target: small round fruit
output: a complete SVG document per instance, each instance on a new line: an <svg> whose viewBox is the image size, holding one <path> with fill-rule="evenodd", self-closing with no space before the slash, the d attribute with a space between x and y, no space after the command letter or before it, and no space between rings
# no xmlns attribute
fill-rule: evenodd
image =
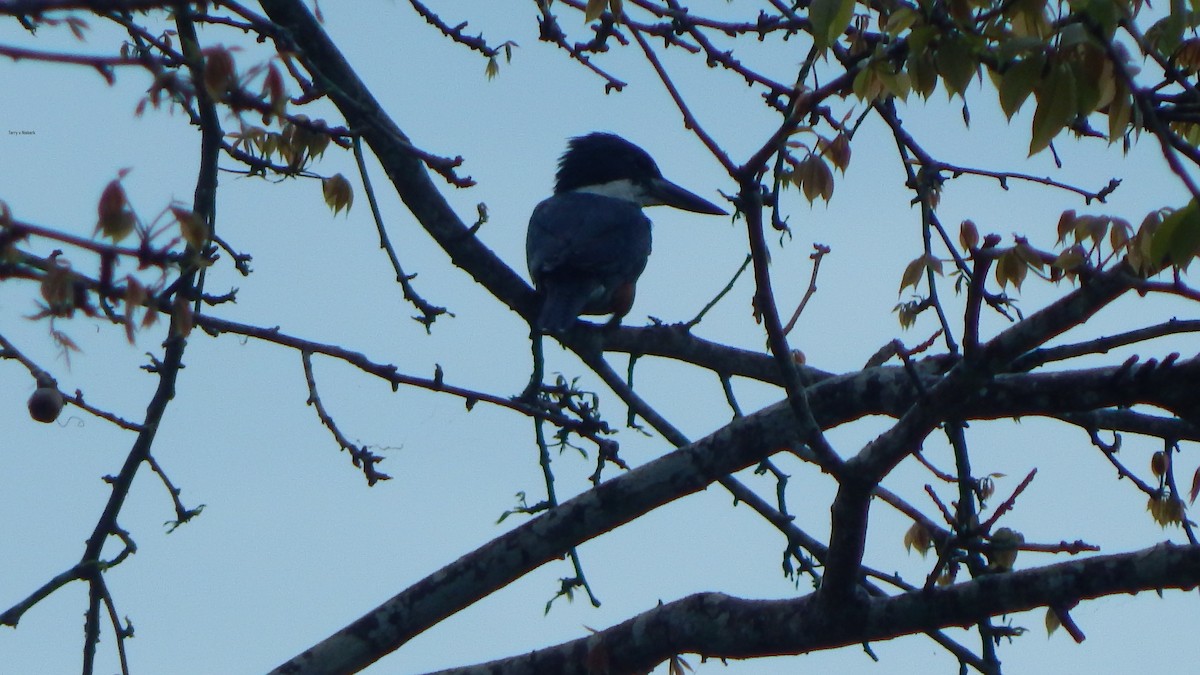
<svg viewBox="0 0 1200 675"><path fill-rule="evenodd" d="M47 387L38 387L29 399L28 404L29 413L32 419L44 423L52 423L57 419L64 405L64 401L57 388Z"/></svg>

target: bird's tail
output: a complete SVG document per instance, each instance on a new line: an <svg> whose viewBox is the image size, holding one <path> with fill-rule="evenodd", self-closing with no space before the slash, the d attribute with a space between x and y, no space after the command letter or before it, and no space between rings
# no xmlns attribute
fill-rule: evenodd
<svg viewBox="0 0 1200 675"><path fill-rule="evenodd" d="M584 310L590 298L590 289L582 285L560 282L546 285L544 299L536 323L537 330L544 334L554 335L564 333Z"/></svg>

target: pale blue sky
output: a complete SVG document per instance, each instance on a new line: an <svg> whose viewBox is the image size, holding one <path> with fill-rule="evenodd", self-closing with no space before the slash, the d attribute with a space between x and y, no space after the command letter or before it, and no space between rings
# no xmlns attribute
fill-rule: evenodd
<svg viewBox="0 0 1200 675"><path fill-rule="evenodd" d="M350 438L378 447L394 480L369 488L309 409L299 355L266 344L195 334L154 452L191 506L208 505L201 517L168 535L171 501L152 473L141 472L120 521L140 546L136 555L106 576L120 611L132 619L138 635L127 644L134 673L250 673L268 670L428 574L521 521L494 522L522 490L535 502L544 493L529 421L482 404L468 414L458 399L389 387L330 360L315 359L322 398ZM467 18L494 43L511 38L521 45L494 81L485 80L483 60L442 38L402 2L325 3L328 30L401 128L428 152L462 156L478 187L443 190L466 221L484 201L492 216L479 235L523 275L525 222L532 207L548 194L564 138L597 129L619 132L654 154L667 177L708 198L735 189L681 120L635 48L610 53L601 62L631 85L624 93L604 95L602 82L538 39L532 3L503 3L459 17L457 3L443 3L450 24ZM514 395L528 378L526 326L447 261L407 214L372 161L372 178L401 259L426 298L455 312L426 337L393 281L360 190L350 216L330 216L315 181L262 182L222 173L217 229L233 246L255 255L250 279L219 265L209 278L210 291L239 287L238 303L212 313L355 349L410 374L431 375L439 363L449 383ZM604 607L558 602L547 617L542 606L571 571L566 563L549 564L424 634L368 672L411 673L489 660L576 638L692 592L708 590L755 598L791 597L797 590L780 573L781 538L767 525L714 486L579 548L590 581ZM137 70L121 71L113 88L88 69L0 60L0 195L19 219L90 235L100 192L121 168L133 168L125 183L138 214L150 218L172 199L191 201L198 137L179 113L131 114L149 79ZM776 293L786 314L804 292L812 241L830 245L816 296L792 339L815 367L853 371L893 336L916 345L933 331L931 315L903 334L891 312L906 261L920 255L919 223L889 136L872 120L855 140L852 164L829 206L789 203L794 240L773 250ZM18 363L0 361L0 560L0 606L8 607L78 559L109 489L99 478L118 470L133 437L70 407L56 425L33 424L23 410L34 384ZM1144 501L1075 430L1036 420L972 425L975 470L1005 473L996 492L1006 496L1035 465L1040 475L1004 522L1037 542L1083 539L1115 552L1148 546L1168 536L1144 512ZM1123 159L1118 148L1061 143L1065 180L1096 190L1115 175L1126 180L1107 205L1087 207L1069 195L1014 183L1007 193L985 179L965 177L947 184L940 216L950 226L969 216L985 231L1023 233L1048 248L1062 208L1124 216L1136 224L1148 210L1184 200L1149 142ZM1170 593L1084 603L1071 613L1090 638L1078 647L1064 633L1045 638L1041 611L1012 618L1032 632L999 653L1010 673L1175 669L1196 659L1194 597ZM62 388L130 419L140 419L156 381L137 368L159 349L161 326L128 345L120 329L82 318L58 324L83 348L67 365L48 343L45 322L29 322L37 289L12 282L0 284L0 331L56 376ZM688 319L723 285L745 256L742 224L656 208L655 250L628 322ZM1025 162L1030 109L1009 125L990 111L995 94L977 83L971 87L973 134L964 133L958 101L946 105L943 91L903 109L909 130L943 160L1042 174L1054 170L1047 153ZM0 672L77 672L87 587L75 583L26 614L17 630L0 629ZM736 79L670 53L668 59L703 124L738 160L762 142L774 123L755 93ZM687 657L699 673L954 672L955 662L925 637L874 644L880 665L855 648L800 657L723 665ZM638 369L639 392L692 438L714 431L730 417L715 376L646 360ZM876 504L867 562L920 581L930 563L903 551L904 519ZM810 467L780 459L792 478L788 501L800 527L825 536L833 484ZM751 282L744 278L696 333L756 350L764 342L750 317ZM99 23L81 47L62 29L45 28L33 41L11 20L0 27L1 43L111 54L122 37ZM1120 329L1131 316L1165 318L1195 309L1160 301L1129 300L1103 312L1087 335ZM593 462L565 453L555 464L560 497L586 489ZM907 462L885 484L933 515L922 490L930 475ZM623 430L621 457L636 466L669 451L662 440ZM867 420L829 434L839 452L850 454L885 427ZM773 388L738 382L742 408L750 412L780 397ZM804 57L795 42L758 56L784 73ZM352 156L332 148L314 171L355 176ZM1155 444L1127 437L1124 459L1142 473ZM1043 304L1057 289L1030 280L1021 301L1029 311ZM583 375L580 363L551 345L548 369ZM112 635L106 631L99 648L100 674L117 671ZM613 422L624 418L620 402L606 395L601 407ZM934 436L927 456L946 467L949 458ZM207 33L205 41L241 44L237 33ZM748 474L744 480L770 496L773 484ZM1018 566L1049 563L1050 557L1022 554ZM95 269L86 255L69 255L81 270Z"/></svg>

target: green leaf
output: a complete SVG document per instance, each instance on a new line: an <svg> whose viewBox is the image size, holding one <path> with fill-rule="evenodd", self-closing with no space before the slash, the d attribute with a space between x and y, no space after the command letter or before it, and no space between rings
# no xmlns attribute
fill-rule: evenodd
<svg viewBox="0 0 1200 675"><path fill-rule="evenodd" d="M1084 0L1072 3L1072 9L1077 12L1092 19L1095 25L1099 27L1106 40L1111 40L1120 20L1125 17L1126 12L1115 0Z"/></svg>
<svg viewBox="0 0 1200 675"><path fill-rule="evenodd" d="M1100 48L1091 42L1075 49L1075 57L1070 61L1075 74L1076 90L1076 114L1086 116L1095 111L1100 104L1104 86L1113 79L1110 69L1108 73L1108 80L1105 79L1105 66L1110 63Z"/></svg>
<svg viewBox="0 0 1200 675"><path fill-rule="evenodd" d="M1012 64L1002 77L999 87L999 98L1002 109L1010 120L1021 107L1036 85L1041 79L1045 61L1041 54L1035 54Z"/></svg>
<svg viewBox="0 0 1200 675"><path fill-rule="evenodd" d="M935 59L937 70L941 75L946 84L950 96L957 94L962 96L978 68L978 58L965 38L952 36L938 46Z"/></svg>
<svg viewBox="0 0 1200 675"><path fill-rule="evenodd" d="M1057 134L1072 120L1076 111L1076 90L1074 74L1068 64L1058 64L1035 91L1038 102L1032 125L1032 134L1029 152L1030 157L1046 148Z"/></svg>
<svg viewBox="0 0 1200 675"><path fill-rule="evenodd" d="M941 29L926 25L920 25L912 28L907 38L910 54L917 53L924 53L928 51L930 46L933 42L941 33Z"/></svg>
<svg viewBox="0 0 1200 675"><path fill-rule="evenodd" d="M813 25L814 46L821 51L838 40L845 30L851 20L856 0L813 0L809 9L809 18Z"/></svg>
<svg viewBox="0 0 1200 675"><path fill-rule="evenodd" d="M605 0L589 0L585 9L585 21L589 23L598 19L607 7L609 1Z"/></svg>
<svg viewBox="0 0 1200 675"><path fill-rule="evenodd" d="M1145 36L1147 42L1158 51L1162 57L1168 58L1172 55L1182 42L1185 25L1182 14L1174 14L1165 17L1154 24L1146 31Z"/></svg>
<svg viewBox="0 0 1200 675"><path fill-rule="evenodd" d="M933 58L929 50L911 51L908 57L907 66L910 81L914 90L920 94L923 98L928 99L936 88L937 82L937 73Z"/></svg>
<svg viewBox="0 0 1200 675"><path fill-rule="evenodd" d="M908 73L902 71L898 73L893 73L890 66L882 63L878 70L878 77L884 88L888 93L894 95L902 101L906 101L908 95L912 89L911 79Z"/></svg>
<svg viewBox="0 0 1200 675"><path fill-rule="evenodd" d="M868 103L872 102L883 92L883 83L879 78L876 68L868 67L861 70L855 77L852 86L853 93L860 99Z"/></svg>
<svg viewBox="0 0 1200 675"><path fill-rule="evenodd" d="M889 15L883 31L892 37L897 37L898 35L912 26L921 15L913 8L905 6L901 6Z"/></svg>
<svg viewBox="0 0 1200 675"><path fill-rule="evenodd" d="M1001 63L1006 63L1024 55L1040 54L1046 51L1049 47L1046 41L1036 36L1005 37L1003 42L997 45L997 53Z"/></svg>
<svg viewBox="0 0 1200 675"><path fill-rule="evenodd" d="M1200 209L1194 199L1186 206L1167 215L1152 236L1150 248L1151 262L1156 263L1168 263L1185 269L1200 248Z"/></svg>
<svg viewBox="0 0 1200 675"><path fill-rule="evenodd" d="M1129 128L1132 117L1132 100L1129 90L1123 81L1116 79L1114 83L1114 94L1108 108L1108 139L1110 144L1123 137Z"/></svg>

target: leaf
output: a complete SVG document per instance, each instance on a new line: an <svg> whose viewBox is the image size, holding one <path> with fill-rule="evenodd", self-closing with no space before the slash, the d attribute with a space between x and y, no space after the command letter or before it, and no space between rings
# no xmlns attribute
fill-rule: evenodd
<svg viewBox="0 0 1200 675"><path fill-rule="evenodd" d="M845 133L839 133L828 145L825 150L825 155L834 166L844 174L851 157L851 149L849 140Z"/></svg>
<svg viewBox="0 0 1200 675"><path fill-rule="evenodd" d="M968 219L962 221L960 227L959 240L964 250L970 251L976 249L980 241L980 236L977 228L974 222Z"/></svg>
<svg viewBox="0 0 1200 675"><path fill-rule="evenodd" d="M926 260L925 261L927 269L940 276L944 276L944 269L942 260L932 255L926 255Z"/></svg>
<svg viewBox="0 0 1200 675"><path fill-rule="evenodd" d="M915 289L920 280L925 268L926 257L923 255L909 262L902 275L899 292L903 293L904 289L911 286Z"/></svg>
<svg viewBox="0 0 1200 675"><path fill-rule="evenodd" d="M1049 76L1034 90L1039 103L1033 118L1029 156L1034 155L1048 147L1050 143L1074 117L1076 110L1075 79L1071 68L1063 63L1053 68Z"/></svg>
<svg viewBox="0 0 1200 675"><path fill-rule="evenodd" d="M588 0L588 1L585 11L585 21L589 23L598 19L604 11L608 4L608 0Z"/></svg>
<svg viewBox="0 0 1200 675"><path fill-rule="evenodd" d="M901 33L911 27L921 15L915 9L905 6L901 6L890 14L884 27L884 31L892 37L896 37Z"/></svg>
<svg viewBox="0 0 1200 675"><path fill-rule="evenodd" d="M883 92L883 84L878 75L878 71L872 67L867 67L858 72L855 77L852 86L853 93L860 99L868 103L873 102Z"/></svg>
<svg viewBox="0 0 1200 675"><path fill-rule="evenodd" d="M135 341L135 331L137 326L133 319L134 313L148 298L148 293L145 287L131 275L127 277L125 293L123 298L125 331L128 342L133 345Z"/></svg>
<svg viewBox="0 0 1200 675"><path fill-rule="evenodd" d="M203 81L205 89L211 98L218 100L223 100L227 92L236 82L237 77L235 64L231 53L227 48L217 46L204 51L205 59L203 73Z"/></svg>
<svg viewBox="0 0 1200 675"><path fill-rule="evenodd" d="M1150 239L1150 263L1154 265L1169 264L1185 267L1200 247L1200 211L1197 207L1197 203L1193 200L1188 205L1171 213L1165 217Z"/></svg>
<svg viewBox="0 0 1200 675"><path fill-rule="evenodd" d="M935 59L937 70L945 82L950 96L956 94L963 95L972 78L978 70L978 59L967 40L961 37L949 37L946 42L938 46Z"/></svg>
<svg viewBox="0 0 1200 675"><path fill-rule="evenodd" d="M1048 607L1046 610L1045 619L1045 625L1048 636L1052 635L1061 625L1061 620L1057 613L1053 609Z"/></svg>
<svg viewBox="0 0 1200 675"><path fill-rule="evenodd" d="M353 190L349 182L342 174L338 173L331 177L321 181L325 203L332 209L335 216L344 208L349 211L353 202Z"/></svg>
<svg viewBox="0 0 1200 675"><path fill-rule="evenodd" d="M310 158L318 158L322 156L329 144L331 139L329 135L324 133L317 133L310 136L308 140L307 150Z"/></svg>
<svg viewBox="0 0 1200 675"><path fill-rule="evenodd" d="M1161 479L1166 472L1166 455L1161 451L1157 451L1152 455L1150 464L1152 474L1157 478Z"/></svg>
<svg viewBox="0 0 1200 675"><path fill-rule="evenodd" d="M1162 57L1169 58L1179 46L1182 40L1184 31L1186 26L1182 14L1174 12L1170 15L1163 18L1150 27L1145 34L1145 39L1148 44L1157 50Z"/></svg>
<svg viewBox="0 0 1200 675"><path fill-rule="evenodd" d="M902 71L898 73L892 71L890 67L881 63L878 69L878 76L886 91L890 94L894 95L902 101L906 101L908 95L912 89L911 79L908 73Z"/></svg>
<svg viewBox="0 0 1200 675"><path fill-rule="evenodd" d="M932 54L927 48L919 51L910 52L907 62L907 69L913 89L926 99L935 91L938 79L937 71Z"/></svg>
<svg viewBox="0 0 1200 675"><path fill-rule="evenodd" d="M796 173L803 193L810 203L815 201L819 197L828 202L833 193L834 185L834 180L832 172L827 163L819 156L811 154L802 161L798 167Z"/></svg>
<svg viewBox="0 0 1200 675"><path fill-rule="evenodd" d="M1015 247L1016 255L1029 267L1041 271L1044 269L1044 263L1038 251L1034 250L1025 240L1020 240Z"/></svg>
<svg viewBox="0 0 1200 675"><path fill-rule="evenodd" d="M998 572L1007 572L1012 570L1018 555L1020 545L1025 542L1024 534L1007 527L1003 527L996 530L991 536L989 549L986 553L989 559L988 570Z"/></svg>
<svg viewBox="0 0 1200 675"><path fill-rule="evenodd" d="M176 296L175 300L172 304L171 321L172 333L184 338L188 337L194 325L194 319L192 307L184 295L181 294Z"/></svg>
<svg viewBox="0 0 1200 675"><path fill-rule="evenodd" d="M136 224L136 218L130 207L127 197L119 178L111 181L103 191L97 206L98 219L93 234L100 233L109 238L115 243L119 242L132 232Z"/></svg>
<svg viewBox="0 0 1200 675"><path fill-rule="evenodd" d="M999 256L996 263L995 279L1003 289L1010 281L1015 287L1019 291L1028 271L1026 263L1016 249L1010 249Z"/></svg>
<svg viewBox="0 0 1200 675"><path fill-rule="evenodd" d="M1105 80L1104 67L1106 63L1110 63L1105 55L1091 42L1076 48L1075 57L1071 62L1073 72L1074 70L1076 87L1075 110L1076 114L1085 116L1095 111L1099 106L1104 93L1103 89L1106 84ZM1110 71L1108 77L1111 81L1112 76Z"/></svg>
<svg viewBox="0 0 1200 675"><path fill-rule="evenodd" d="M1118 218L1114 218L1109 233L1110 244L1114 253L1124 250L1130 240L1132 232L1132 227L1127 220Z"/></svg>
<svg viewBox="0 0 1200 675"><path fill-rule="evenodd" d="M1058 254L1058 255L1051 265L1053 269L1057 269L1068 274L1074 271L1084 264L1086 257L1082 247L1078 245L1074 245Z"/></svg>
<svg viewBox="0 0 1200 675"><path fill-rule="evenodd" d="M1009 120L1016 114L1033 91L1034 87L1041 79L1045 62L1043 57L1038 53L1016 62L1009 67L1002 76L998 90L1001 107Z"/></svg>
<svg viewBox="0 0 1200 675"><path fill-rule="evenodd" d="M1189 494L1189 503L1195 503L1198 495L1200 495L1200 467L1198 467L1194 474L1191 488Z"/></svg>
<svg viewBox="0 0 1200 675"><path fill-rule="evenodd" d="M1057 226L1057 232L1058 236L1057 243L1064 243L1068 235L1075 231L1075 224L1077 219L1075 209L1070 209L1064 211L1060 216Z"/></svg>
<svg viewBox="0 0 1200 675"><path fill-rule="evenodd" d="M951 585L955 582L960 565L956 562L950 562L943 567L942 571L938 576L936 580L937 585L942 586L947 586Z"/></svg>
<svg viewBox="0 0 1200 675"><path fill-rule="evenodd" d="M1075 229L1077 242L1082 242L1086 239L1090 240L1094 247L1098 247L1109 231L1110 224L1114 221L1108 216L1084 214L1077 219Z"/></svg>
<svg viewBox="0 0 1200 675"><path fill-rule="evenodd" d="M823 50L838 40L849 24L855 4L855 0L813 0L809 9L809 18L813 26L814 47L819 50Z"/></svg>
<svg viewBox="0 0 1200 675"><path fill-rule="evenodd" d="M171 207L172 212L180 227L181 235L191 248L200 252L208 242L210 235L208 224L200 216L189 210L178 207Z"/></svg>
<svg viewBox="0 0 1200 675"><path fill-rule="evenodd" d="M1126 251L1126 259L1132 268L1145 276L1150 276L1158 272L1161 267L1160 262L1152 257L1152 246L1154 237L1162 223L1164 216L1162 210L1155 210L1148 213L1143 220Z"/></svg>
<svg viewBox="0 0 1200 675"><path fill-rule="evenodd" d="M283 117L286 111L288 100L286 88L281 70L272 62L268 67L267 74L264 78L262 93L269 103L272 114L277 117Z"/></svg>
<svg viewBox="0 0 1200 675"><path fill-rule="evenodd" d="M1183 523L1184 509L1183 502L1170 492L1161 492L1149 498L1146 510L1150 511L1155 522L1164 528L1168 525Z"/></svg>
<svg viewBox="0 0 1200 675"><path fill-rule="evenodd" d="M1123 137L1128 130L1132 119L1132 98L1125 83L1117 78L1114 82L1113 97L1108 106L1108 139L1110 144Z"/></svg>
<svg viewBox="0 0 1200 675"><path fill-rule="evenodd" d="M1112 40L1113 34L1124 14L1128 9L1128 5L1110 0L1087 0L1078 4L1072 3L1072 8L1077 12L1093 20L1095 26L1100 28L1105 40Z"/></svg>
<svg viewBox="0 0 1200 675"><path fill-rule="evenodd" d="M686 673L694 672L689 663L680 655L671 656L668 675L683 675Z"/></svg>
<svg viewBox="0 0 1200 675"><path fill-rule="evenodd" d="M904 536L903 542L907 552L911 552L914 548L924 557L932 546L932 539L930 533L918 522L914 522L906 532Z"/></svg>

